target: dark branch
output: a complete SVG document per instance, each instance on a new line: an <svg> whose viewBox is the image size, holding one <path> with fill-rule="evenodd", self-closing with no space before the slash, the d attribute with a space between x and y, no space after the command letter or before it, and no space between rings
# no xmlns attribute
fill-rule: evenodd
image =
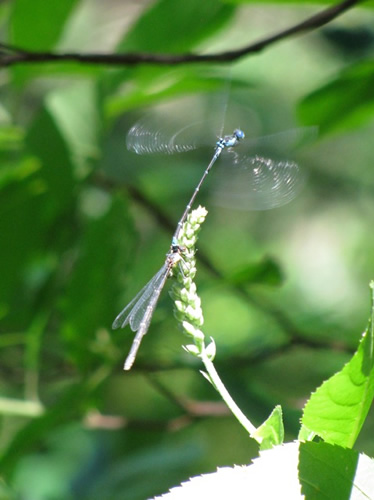
<svg viewBox="0 0 374 500"><path fill-rule="evenodd" d="M362 0L346 0L316 14L304 21L276 34L270 36L240 49L214 54L208 54L200 55L191 53L179 54L134 53L112 54L84 54L72 53L34 52L4 44L0 44L0 66L4 67L22 63L41 63L66 61L87 64L119 65L126 66L132 66L140 64L174 65L190 63L225 62L231 62L249 54L258 52L280 40L286 39L294 35L310 32L328 23L352 7L362 2Z"/></svg>

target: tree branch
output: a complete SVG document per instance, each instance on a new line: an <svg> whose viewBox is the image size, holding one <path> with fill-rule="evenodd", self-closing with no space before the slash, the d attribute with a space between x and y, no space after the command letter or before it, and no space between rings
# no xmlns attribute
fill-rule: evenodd
<svg viewBox="0 0 374 500"><path fill-rule="evenodd" d="M190 63L225 62L232 62L252 53L257 53L278 41L283 40L295 35L313 31L328 23L349 9L362 2L364 0L345 0L332 6L285 30L237 50L228 51L215 54L205 54L201 55L192 53L178 54L162 54L139 52L116 54L88 54L44 52L33 52L6 44L0 44L0 68L22 63L42 63L67 61L88 64L134 66L140 64L175 65Z"/></svg>

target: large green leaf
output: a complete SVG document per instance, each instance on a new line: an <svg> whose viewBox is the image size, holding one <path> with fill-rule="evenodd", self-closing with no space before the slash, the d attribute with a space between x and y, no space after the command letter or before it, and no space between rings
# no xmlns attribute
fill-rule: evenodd
<svg viewBox="0 0 374 500"><path fill-rule="evenodd" d="M17 164L3 165L0 171L1 205L0 229L2 234L7 235L8 244L1 246L0 252L1 256L0 263L2 267L2 300L10 303L14 300L23 314L26 310L25 303L21 304L22 294L12 297L12 293L23 278L26 286L30 285L28 277L22 275L30 264L31 260L44 251L48 241L52 236L49 229L55 224L55 219L68 209L72 200L73 184L73 169L70 156L65 143L60 134L48 110L44 108L31 124L25 138L28 157ZM16 318L22 323L22 315L19 311ZM13 313L17 310L13 305Z"/></svg>
<svg viewBox="0 0 374 500"><path fill-rule="evenodd" d="M119 282L118 277L126 267L126 262L132 251L134 242L132 220L127 212L127 207L122 198L106 199L102 199L99 193L94 192L90 194L97 209L102 204L102 214L86 219L85 229L83 233L78 259L73 269L72 276L62 303L63 317L62 333L68 344L70 353L82 371L91 363L91 356L90 345L94 344L99 328L110 328L116 313L116 299L119 292ZM109 206L105 207L108 202Z"/></svg>
<svg viewBox="0 0 374 500"><path fill-rule="evenodd" d="M74 185L74 167L71 155L66 142L62 136L51 113L47 108L43 108L32 124L26 136L26 143L28 151L41 162L42 167L40 171L40 176L49 201L44 210L44 217L48 219L54 218L56 214L66 209L72 201Z"/></svg>
<svg viewBox="0 0 374 500"><path fill-rule="evenodd" d="M121 92L108 96L105 107L108 118L112 119L120 114L135 108L152 105L163 100L171 99L177 96L202 92L213 93L222 89L224 79L228 75L220 76L215 72L188 67L188 68L169 69L161 68L146 68L138 72L135 85L125 93Z"/></svg>
<svg viewBox="0 0 374 500"><path fill-rule="evenodd" d="M302 492L306 499L310 500L329 499L333 500L338 499L360 499L365 500L374 498L374 461L364 454L360 454L356 451L324 443L309 443L300 443L299 450L299 479L302 486Z"/></svg>
<svg viewBox="0 0 374 500"><path fill-rule="evenodd" d="M15 319L22 324L23 309L17 312L13 307L18 304L22 297L16 295L16 291L22 279L24 270L32 256L43 240L46 225L43 221L43 201L47 205L45 193L46 186L40 175L41 166L37 160L27 159L14 164L0 166L0 195L1 199L0 212L0 233L3 237L4 244L0 245L0 273L1 277L0 296L0 316L14 315Z"/></svg>
<svg viewBox="0 0 374 500"><path fill-rule="evenodd" d="M10 43L27 50L35 50L46 51L52 48L59 39L64 28L66 22L75 6L79 0L66 0L62 1L58 0L34 0L31 2L28 0L15 0L12 4L10 39Z"/></svg>
<svg viewBox="0 0 374 500"><path fill-rule="evenodd" d="M141 51L175 53L187 51L197 43L210 36L229 21L234 11L234 7L223 4L217 0L190 0L186 2L177 2L173 0L159 0L150 7L139 19L118 45L118 51ZM164 35L167 26L167 36Z"/></svg>
<svg viewBox="0 0 374 500"><path fill-rule="evenodd" d="M49 94L46 100L46 106L67 146L74 163L75 168L79 168L78 174L81 177L86 174L89 167L90 160L97 160L99 156L99 148L98 148L100 125L100 103L97 96L95 83L86 80L71 85L65 88L60 88Z"/></svg>
<svg viewBox="0 0 374 500"><path fill-rule="evenodd" d="M53 0L49 1L39 0L32 1L24 0L16 0L12 4L10 20L10 35L9 42L15 46L28 50L45 52L52 51L58 43L64 32L66 25L74 11L75 7L79 4L79 0ZM23 85L30 79L48 75L72 73L77 74L97 73L101 71L100 67L71 62L72 63L48 63L18 64L11 68L14 81L17 85Z"/></svg>
<svg viewBox="0 0 374 500"><path fill-rule="evenodd" d="M368 326L362 338L358 349L350 361L346 364L342 370L323 383L311 397L305 406L302 419L303 427L301 431L301 437L305 438L308 433L317 434L327 442L346 447L353 447L372 403L374 395L374 353L373 349L374 333L373 325L374 305L374 282L371 282L371 289L372 311Z"/></svg>
<svg viewBox="0 0 374 500"><path fill-rule="evenodd" d="M178 2L174 0L160 0L147 9L120 42L118 46L118 52L137 51L176 53L191 51L200 43L217 32L230 22L236 7L223 4L217 0ZM131 81L131 86L127 85L120 93L125 99L133 101L127 109L143 102L147 103L158 94L164 96L170 91L170 95L187 91L195 90L198 84L196 76L201 72L201 64L194 68L187 68L179 67L171 70L168 66L157 67L141 66L135 68L115 71L104 78L104 87L106 92L111 92L125 82ZM122 103L122 110L126 108ZM117 102L116 109L120 108ZM167 25L167 35L165 30Z"/></svg>
<svg viewBox="0 0 374 500"><path fill-rule="evenodd" d="M0 231L7 239L7 244L0 247L0 262L2 281L0 300L3 314L11 313L19 328L23 325L28 314L35 314L33 302L38 283L50 272L49 249L58 241L63 230L59 218L71 208L74 187L73 168L68 150L49 112L44 108L32 123L25 139L28 156L19 162L1 166L0 173L1 204ZM23 282L22 292L14 293ZM36 265L35 260L40 260Z"/></svg>
<svg viewBox="0 0 374 500"><path fill-rule="evenodd" d="M374 61L367 60L353 65L342 72L340 76L307 96L301 103L299 107L299 115L303 123L313 125L318 124L321 134L332 131L351 130L360 125L373 119L374 115Z"/></svg>

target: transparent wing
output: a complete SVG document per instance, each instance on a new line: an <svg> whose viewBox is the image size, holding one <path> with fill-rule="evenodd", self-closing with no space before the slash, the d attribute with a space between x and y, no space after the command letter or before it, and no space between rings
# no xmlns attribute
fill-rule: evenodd
<svg viewBox="0 0 374 500"><path fill-rule="evenodd" d="M142 310L142 315L139 314L140 323L139 323L136 335L134 339L129 353L124 364L124 369L129 370L132 366L134 362L143 337L147 333L153 313L166 280L169 274L169 266L165 265L165 269L162 269L164 274L160 274L160 278L158 282L158 286L154 289L153 293L144 310Z"/></svg>
<svg viewBox="0 0 374 500"><path fill-rule="evenodd" d="M293 200L301 191L305 183L306 174L299 166L297 162L288 159L290 155L294 155L294 151L313 140L317 136L318 127L303 127L289 130L258 138L247 137L234 148L225 150L216 166L212 181L211 196L214 204L228 208L244 210L266 210L282 206ZM249 150L250 154L246 154Z"/></svg>
<svg viewBox="0 0 374 500"><path fill-rule="evenodd" d="M227 172L227 162L223 169L221 164L217 167L212 188L212 197L215 204L225 207L247 210L267 210L287 204L300 192L305 180L297 163L290 161L278 161L256 156L250 157L238 158L230 163L229 176ZM235 158L235 154L230 156Z"/></svg>
<svg viewBox="0 0 374 500"><path fill-rule="evenodd" d="M162 267L153 277L118 315L115 319L112 325L112 329L123 328L129 323L132 331L137 331L142 318L140 311L145 310L152 294L165 273L167 269L166 262Z"/></svg>
<svg viewBox="0 0 374 500"><path fill-rule="evenodd" d="M151 281L150 285L144 293L140 300L136 303L132 310L130 314L130 318L129 322L132 330L134 331L138 331L149 306L149 304L153 302L154 295L159 291L160 286L162 287L168 275L169 269L168 265L166 263L158 272Z"/></svg>
<svg viewBox="0 0 374 500"><path fill-rule="evenodd" d="M231 135L236 128L243 129L248 139L248 147L259 146L259 141L252 139L262 134L261 120L257 112L251 108L247 98L248 92L242 95L236 92L229 92L230 80L225 79L224 88L219 92L210 92L197 95L174 99L154 106L137 122L131 128L127 136L127 145L128 149L138 154L152 154L156 153L171 154L189 151L201 146L207 146L214 147L217 139L223 135ZM277 142L284 146L289 144L291 137L298 139L308 129L296 129L287 133L273 134L266 142ZM251 153L266 157L274 156L257 151Z"/></svg>
<svg viewBox="0 0 374 500"><path fill-rule="evenodd" d="M213 200L216 204L230 208L264 210L284 205L292 200L300 191L306 179L294 158L294 150L316 138L318 128L314 127L297 128L258 138L258 133L261 127L256 113L245 107L231 106L224 106L224 135L231 135L235 129L242 128L246 136L235 148L226 148L212 171L213 192ZM200 146L209 145L213 150L217 140L216 132L221 130L222 108L207 108L196 106L196 101L194 106L173 106L169 109L162 107L146 116L132 127L128 134L127 145L130 150L139 154L156 153L170 154L192 150ZM187 124L181 126L181 122ZM228 173L224 173L225 168Z"/></svg>
<svg viewBox="0 0 374 500"><path fill-rule="evenodd" d="M147 116L140 120L129 130L126 141L127 147L129 150L138 154L170 154L187 152L207 144L214 146L217 139L212 132L215 124L208 120L196 120L181 127L180 121L175 120L162 116Z"/></svg>
<svg viewBox="0 0 374 500"><path fill-rule="evenodd" d="M214 147L219 135L222 123L222 95L216 95L209 99L205 96L199 96L187 97L167 102L154 107L137 122L131 128L127 136L127 146L129 150L139 154L152 154L156 153L171 154L189 151L201 146L207 146Z"/></svg>
<svg viewBox="0 0 374 500"><path fill-rule="evenodd" d="M289 157L293 152L315 140L318 134L318 127L300 127L298 128L290 129L264 136L256 137L252 136L249 131L244 130L246 136L238 148L238 154L267 157L280 159Z"/></svg>

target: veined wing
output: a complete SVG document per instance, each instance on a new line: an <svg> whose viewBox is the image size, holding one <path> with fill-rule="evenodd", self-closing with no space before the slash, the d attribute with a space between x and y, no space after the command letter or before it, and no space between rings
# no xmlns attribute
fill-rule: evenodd
<svg viewBox="0 0 374 500"><path fill-rule="evenodd" d="M113 329L123 328L129 323L132 331L136 332L139 328L142 317L137 312L142 310L143 306L145 310L148 302L153 292L166 271L166 262L157 273L152 278L116 317L112 325Z"/></svg>
<svg viewBox="0 0 374 500"><path fill-rule="evenodd" d="M266 210L285 205L297 196L304 184L304 176L296 162L290 161L281 161L255 156L253 157L242 157L237 165L234 161L230 166L229 174L219 165L215 174L212 190L212 197L215 204L224 207L245 210Z"/></svg>
<svg viewBox="0 0 374 500"><path fill-rule="evenodd" d="M153 286L153 293L150 297L150 299L147 303L145 309L141 308L136 315L137 327L137 332L132 344L131 348L124 365L124 370L130 370L135 360L137 352L140 346L142 339L147 332L149 327L152 316L160 295L170 271L170 266L166 264L157 274L158 279L157 282L157 287ZM143 302L144 306L147 302Z"/></svg>
<svg viewBox="0 0 374 500"><path fill-rule="evenodd" d="M197 120L182 127L178 122L160 117L156 118L147 116L135 123L129 131L126 140L126 145L129 150L138 154L171 154L188 152L208 143L207 136L213 127L213 124L204 120ZM209 138L209 145L215 146L216 137L210 133Z"/></svg>

